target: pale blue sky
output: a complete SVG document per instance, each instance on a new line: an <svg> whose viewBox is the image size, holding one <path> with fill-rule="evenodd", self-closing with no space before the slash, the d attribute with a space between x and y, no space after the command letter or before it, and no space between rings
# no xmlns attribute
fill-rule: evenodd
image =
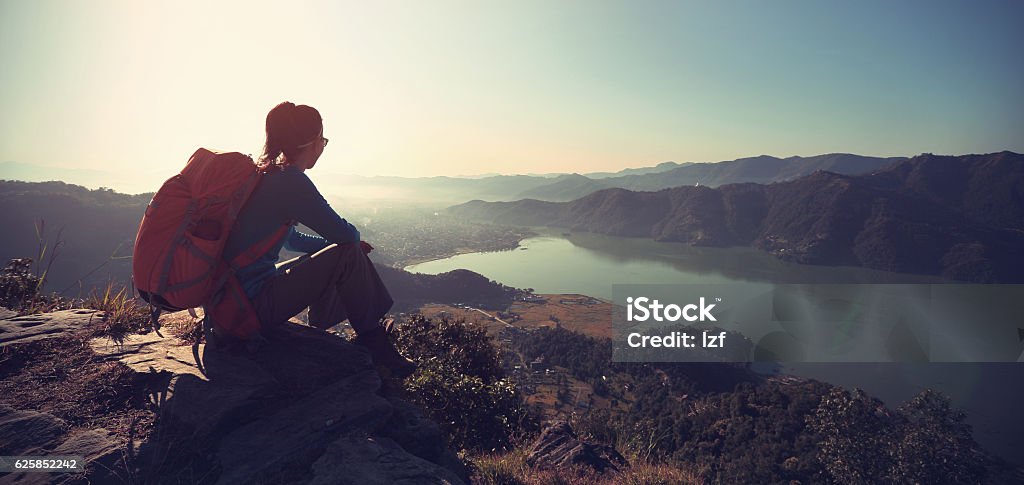
<svg viewBox="0 0 1024 485"><path fill-rule="evenodd" d="M369 175L442 175L496 173L610 171L666 161L715 161L761 154L783 156L843 152L891 156L929 152L955 154L1024 149L1024 21L1024 2L877 1L575 2L558 1L302 2L290 4L171 2L0 1L0 161L169 175L199 146L254 152L261 146L264 114L280 100L311 104L322 112L330 144L318 170Z"/></svg>

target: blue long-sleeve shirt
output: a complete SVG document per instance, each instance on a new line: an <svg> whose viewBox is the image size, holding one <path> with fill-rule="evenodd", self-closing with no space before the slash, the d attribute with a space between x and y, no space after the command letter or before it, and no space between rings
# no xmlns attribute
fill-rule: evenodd
<svg viewBox="0 0 1024 485"><path fill-rule="evenodd" d="M265 280L276 273L276 266L282 246L291 251L310 253L318 251L332 243L353 243L361 240L358 229L336 213L326 201L309 178L299 169L288 167L282 170L273 170L261 175L260 182L239 214L236 225L225 246L224 258L229 261L254 244L264 240L285 224L292 222L302 223L321 236L306 234L291 227L288 235L253 263L238 270L236 274L247 295L252 298L258 294Z"/></svg>

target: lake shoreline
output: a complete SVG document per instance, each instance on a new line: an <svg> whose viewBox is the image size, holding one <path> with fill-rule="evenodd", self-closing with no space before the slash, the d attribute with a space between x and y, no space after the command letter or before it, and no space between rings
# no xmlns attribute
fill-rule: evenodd
<svg viewBox="0 0 1024 485"><path fill-rule="evenodd" d="M604 300L611 299L611 279L618 283L671 283L726 284L733 282L816 283L936 283L936 277L884 272L857 267L827 267L782 262L768 254L752 248L699 248L677 243L664 243L636 238L620 238L576 232L564 237L564 230L548 228L543 233L519 242L530 250L465 254L422 264L405 270L435 274L460 267L473 271L506 285L533 289L538 294L576 294ZM1024 466L1019 450L1024 449L1024 424L1012 425L1018 414L1007 401L1024 398L1024 391L1014 391L1006 383L1024 381L1024 366L1009 364L987 366L979 364L914 365L892 364L816 364L782 365L778 373L817 380L848 389L861 388L892 407L899 405L919 390L933 388L950 396L955 406L966 411L978 441L987 449L1020 466Z"/></svg>
<svg viewBox="0 0 1024 485"><path fill-rule="evenodd" d="M460 255L471 254L480 254L497 253L507 251L512 251L518 249L523 241L536 236L529 236L516 241L514 245L508 245L504 247L496 249L482 251L474 248L460 248L438 256L433 256L426 258L414 258L407 261L395 261L392 266L400 269L404 271L409 271L408 268L426 263L443 260Z"/></svg>

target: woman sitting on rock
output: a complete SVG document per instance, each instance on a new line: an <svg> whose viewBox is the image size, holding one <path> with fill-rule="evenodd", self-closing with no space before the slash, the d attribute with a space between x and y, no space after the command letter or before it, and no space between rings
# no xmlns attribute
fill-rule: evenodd
<svg viewBox="0 0 1024 485"><path fill-rule="evenodd" d="M319 111L309 106L283 102L269 112L266 119L266 140L264 152L258 161L260 168L260 180L238 217L237 224L227 242L224 257L228 260L270 237L284 226L290 224L287 235L252 263L236 270L236 275L249 298L264 328L281 325L307 307L310 325L326 330L347 318L357 335L354 342L367 348L376 364L388 368L396 377L405 377L415 369L415 365L400 355L388 339L381 320L392 306L393 301L367 255L374 248L360 239L358 229L336 213L304 172L314 167L328 143ZM278 264L281 247L308 254ZM294 229L297 222L317 232L319 236L304 233Z"/></svg>

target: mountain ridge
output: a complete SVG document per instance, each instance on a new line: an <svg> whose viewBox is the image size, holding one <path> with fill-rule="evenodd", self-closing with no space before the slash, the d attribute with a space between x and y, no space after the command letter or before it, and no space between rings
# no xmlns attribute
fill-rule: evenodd
<svg viewBox="0 0 1024 485"><path fill-rule="evenodd" d="M826 170L846 174L860 174L869 172L906 159L902 157L870 157L846 153L830 153L808 157L795 156L780 158L768 155L761 155L711 163L692 163L656 173L632 174L615 177L602 178L590 187L579 183L568 185L555 182L533 188L520 194L522 197L556 201L570 201L596 191L591 189L601 185L641 191L651 191L686 185L701 185L715 187L728 184L745 182L766 183L783 181L810 174L817 170Z"/></svg>
<svg viewBox="0 0 1024 485"><path fill-rule="evenodd" d="M1014 282L1024 280L1024 264L1015 257L1015 247L1024 247L1024 156L1011 151L982 155L942 156L924 154L860 175L846 175L820 170L796 179L769 184L739 183L718 187L682 186L649 192L610 187L572 201L559 203L530 200L490 203L475 200L446 209L456 216L513 224L560 227L616 236L641 237L706 246L751 246L772 253L781 259L810 264L863 266L880 270L940 275L949 279L976 282Z"/></svg>
<svg viewBox="0 0 1024 485"><path fill-rule="evenodd" d="M881 158L839 153L805 157L795 156L780 158L766 155L705 163L666 161L650 167L627 168L614 172L564 173L536 174L410 177L400 176L371 176L315 171L309 174L326 195L350 196L355 198L436 201L448 205L478 198L494 201L528 198L557 201L569 201L607 187L621 187L633 190L656 190L673 186L701 184L715 186L739 182L767 182L784 180L809 173L816 169L829 169L842 173L863 173L902 157ZM43 182L61 179L90 187L113 186L149 187L153 191L173 172L159 176L151 171L145 177L146 183L136 180L130 183L119 174L91 169L71 170L14 162L0 162L0 179L24 180L34 182ZM344 194L332 194L331 186L344 187Z"/></svg>

